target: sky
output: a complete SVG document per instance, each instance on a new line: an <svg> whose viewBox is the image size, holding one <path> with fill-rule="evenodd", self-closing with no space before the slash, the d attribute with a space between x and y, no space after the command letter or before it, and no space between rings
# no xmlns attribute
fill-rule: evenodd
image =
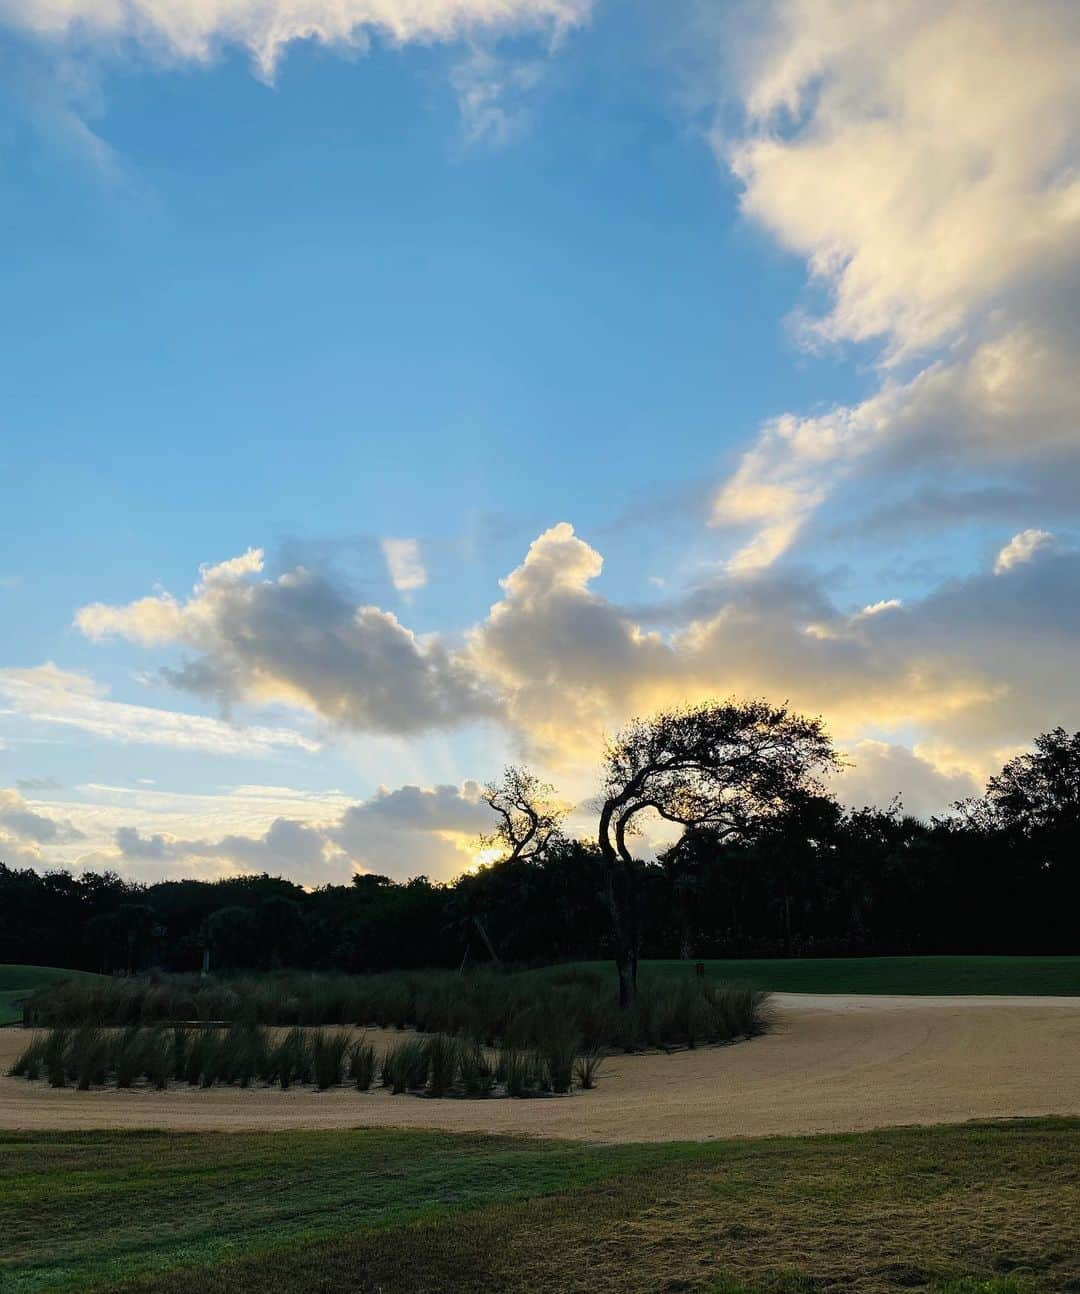
<svg viewBox="0 0 1080 1294"><path fill-rule="evenodd" d="M824 718L848 765L833 787L842 801L941 814L1049 727L1080 728L1080 387L1074 370L1080 335L1080 9L1070 0L668 0L0 0L0 158L5 255L0 325L0 860L17 867L111 870L139 880L268 870L307 885L344 882L356 870L447 879L473 865L490 818L480 788L509 762L525 762L558 789L575 831L588 835L604 737L634 716L711 697L763 695Z"/></svg>

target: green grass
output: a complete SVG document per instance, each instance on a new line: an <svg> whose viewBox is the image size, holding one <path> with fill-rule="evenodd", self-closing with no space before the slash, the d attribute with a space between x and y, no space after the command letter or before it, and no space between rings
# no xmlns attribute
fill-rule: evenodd
<svg viewBox="0 0 1080 1294"><path fill-rule="evenodd" d="M782 992L941 995L951 994L1080 995L1080 956L1028 957L983 956L922 956L858 958L710 960L704 962L709 980L750 983L763 990ZM660 977L693 975L693 961L642 961L639 976L643 983ZM576 965L597 967L607 964L593 962Z"/></svg>
<svg viewBox="0 0 1080 1294"><path fill-rule="evenodd" d="M0 964L0 1027L21 1020L21 1000L33 990L47 984L63 979L88 980L101 978L91 973L47 967L12 964Z"/></svg>
<svg viewBox="0 0 1080 1294"><path fill-rule="evenodd" d="M437 1294L530 1294L692 1292L699 1294L804 1294L843 1290L866 1294L918 1289L944 1294L1030 1294L1079 1288L1080 1268L1074 1221L1080 1214L1080 1120L1050 1118L859 1134L657 1146L605 1146L400 1130L208 1134L112 1133L0 1134L0 1287L8 1294L103 1290L166 1294Z"/></svg>

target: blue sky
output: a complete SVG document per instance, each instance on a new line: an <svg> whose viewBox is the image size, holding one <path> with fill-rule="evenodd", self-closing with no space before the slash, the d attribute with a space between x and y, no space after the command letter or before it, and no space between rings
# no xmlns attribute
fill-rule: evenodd
<svg viewBox="0 0 1080 1294"><path fill-rule="evenodd" d="M226 4L105 6L0 5L6 248L0 351L5 491L0 527L0 808L68 826L0 837L0 856L34 865L228 871L259 855L219 844L243 836L278 870L292 865L264 843L275 817L322 832L312 882L362 867L449 874L468 860L476 786L509 758L529 758L575 803L587 796L602 733L651 706L734 691L778 693L824 715L855 760L846 795L934 811L968 790L1040 728L1078 717L1067 665L1077 625L1060 607L1076 585L1076 398L1067 289L1075 277L1075 89L1067 72L1078 29L1068 5L990 6L976 27L965 5L904 2L883 18L826 0L726 7L513 0L495 22L487 0L270 4L274 66L258 13ZM404 786L428 817L381 825ZM169 848L120 851L115 831L133 825ZM370 633L395 635L385 652L349 619L362 606L379 610ZM146 627L167 597L188 609L166 631ZM352 805L375 824L346 840L337 818ZM201 581L199 571L252 550L262 559Z"/></svg>

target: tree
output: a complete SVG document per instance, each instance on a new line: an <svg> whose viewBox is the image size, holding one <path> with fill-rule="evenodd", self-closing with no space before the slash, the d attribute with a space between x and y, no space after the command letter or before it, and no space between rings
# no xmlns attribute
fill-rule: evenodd
<svg viewBox="0 0 1080 1294"><path fill-rule="evenodd" d="M990 779L983 800L965 802L959 807L970 812L976 822L1025 839L1055 857L1062 843L1073 849L1080 834L1080 731L1070 736L1061 726L1034 739L1034 750L1017 756L1006 763L1000 774Z"/></svg>
<svg viewBox="0 0 1080 1294"><path fill-rule="evenodd" d="M493 833L481 836L481 845L486 848L498 848L502 853L501 861L508 862L539 857L559 835L565 812L555 800L554 788L524 768L511 765L505 769L500 779L487 784L482 797L500 819Z"/></svg>
<svg viewBox="0 0 1080 1294"><path fill-rule="evenodd" d="M709 828L718 843L750 838L762 824L782 812L800 792L821 790L815 774L840 765L821 721L793 714L786 705L776 706L762 700L707 703L664 711L649 720L636 719L609 742L605 754L605 784L597 838L604 863L606 900L612 923L620 1002L625 1008L635 1000L640 933L640 868L627 843L641 814L649 811L689 832Z"/></svg>
<svg viewBox="0 0 1080 1294"><path fill-rule="evenodd" d="M555 799L554 788L523 767L510 765L505 769L500 779L487 784L481 796L498 817L498 823L493 833L480 835L481 848L499 850L500 857L494 866L505 869L513 864L538 861L550 846L561 839L560 826L565 813ZM485 923L489 899L486 868L477 873L464 875L456 881L449 909L453 924L465 935L465 960L469 951L469 938L473 928L477 931L493 962L498 964L500 959Z"/></svg>

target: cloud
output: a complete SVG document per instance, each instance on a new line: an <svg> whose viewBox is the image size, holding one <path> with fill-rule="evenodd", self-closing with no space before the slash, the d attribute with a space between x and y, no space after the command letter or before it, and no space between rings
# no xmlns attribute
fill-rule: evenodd
<svg viewBox="0 0 1080 1294"><path fill-rule="evenodd" d="M468 56L454 66L451 81L458 98L459 110L466 140L473 144L485 142L496 148L507 144L524 129L528 121L527 99L542 81L545 66L541 60L517 60L497 55L488 49L474 47Z"/></svg>
<svg viewBox="0 0 1080 1294"><path fill-rule="evenodd" d="M142 645L177 644L198 653L181 667L164 669L161 676L172 685L221 702L226 707L239 701L260 705L276 702L306 709L343 728L403 734L448 727L492 715L494 705L475 676L436 639L423 642L391 613L371 605L355 606L335 584L298 566L273 580L252 578L263 570L262 550L252 549L241 557L202 569L192 595L183 603L165 591L124 606L89 605L78 612L75 625L92 640L119 636Z"/></svg>
<svg viewBox="0 0 1080 1294"><path fill-rule="evenodd" d="M387 873L401 879L421 873L444 879L457 874L474 863L476 837L491 826L491 814L475 781L459 786L380 788L370 799L347 806L336 820L313 823L277 816L261 834L229 833L217 839L190 838L123 825L115 830L113 841L120 860L145 870L151 864L159 875L177 875L187 867L205 870L208 865L221 874L239 871L266 871L283 874L307 884L345 881L356 868Z"/></svg>
<svg viewBox="0 0 1080 1294"><path fill-rule="evenodd" d="M427 571L422 558L419 541L414 538L383 538L380 544L393 586L398 592L407 593L425 586L427 582Z"/></svg>
<svg viewBox="0 0 1080 1294"><path fill-rule="evenodd" d="M16 778L16 788L23 793L54 790L62 789L63 784L59 779L50 776L46 777Z"/></svg>
<svg viewBox="0 0 1080 1294"><path fill-rule="evenodd" d="M604 736L627 719L670 704L732 694L786 697L800 710L822 714L840 740L913 740L951 751L949 765L983 773L992 752L1022 742L1054 723L1080 720L1080 700L1072 664L1080 644L1080 553L1037 544L1038 560L1011 563L1005 576L981 569L902 602L886 590L862 608L840 608L810 571L795 569L723 572L684 594L642 606L620 605L599 591L604 558L564 521L537 536L519 565L500 582L502 595L459 644L435 636L422 642L378 608L353 608L329 584L293 603L303 572L252 584L249 570L207 573L187 603L159 594L147 617L143 605L94 609L91 625L139 637L148 622L156 640L161 622L206 653L195 667L235 681L230 695L314 709L343 728L405 732L495 718L525 755L574 780L570 795L588 794ZM366 650L366 626L389 618L406 649L405 664ZM400 802L375 798L362 816L369 825Z"/></svg>
<svg viewBox="0 0 1080 1294"><path fill-rule="evenodd" d="M806 326L826 341L885 338L893 358L940 343L1012 281L1055 254L1075 219L1080 191L1073 163L1078 106L1075 72L1080 22L1069 0L1035 0L1020 6L1005 0L897 0L887 5L852 5L844 0L782 0L747 80L744 101L751 133L732 145L716 140L744 185L743 209L807 262L832 295L828 313Z"/></svg>
<svg viewBox="0 0 1080 1294"><path fill-rule="evenodd" d="M1049 474L1080 483L1080 395L1072 363L1080 338L1074 306L1080 259L1080 189L1076 150L1080 105L1074 70L1080 54L1080 15L1074 5L1055 0L1016 5L1003 0L897 0L896 4L853 6L840 0L777 0L742 81L746 127L740 137L715 135L717 152L743 184L743 213L807 262L811 278L828 296L825 311L801 318L800 335L809 344L876 344L885 376L866 400L809 415L786 413L768 421L714 501L713 524L753 529L732 560L733 570L758 570L778 560L834 488L854 474L879 481L939 464L1041 482ZM906 378L898 374L917 360L923 367Z"/></svg>
<svg viewBox="0 0 1080 1294"><path fill-rule="evenodd" d="M591 0L260 0L0 0L0 20L44 39L79 45L95 44L112 49L134 46L158 58L205 63L229 45L248 49L261 76L270 79L285 48L294 41L315 41L325 45L364 50L374 36L394 45L456 41L474 34L498 35L532 30L553 37L587 20Z"/></svg>
<svg viewBox="0 0 1080 1294"><path fill-rule="evenodd" d="M71 726L112 741L195 750L224 755L263 755L289 749L313 752L320 748L319 743L291 729L260 726L240 727L208 716L160 709L108 700L106 690L85 673L62 670L50 662L30 669L0 669L0 695L11 708L9 712L31 722Z"/></svg>
<svg viewBox="0 0 1080 1294"><path fill-rule="evenodd" d="M60 821L34 811L17 791L0 788L0 828L15 837L38 844L63 843L85 839L84 835L67 820Z"/></svg>
<svg viewBox="0 0 1080 1294"><path fill-rule="evenodd" d="M1027 529L1015 535L999 552L994 564L994 574L1003 574L1022 564L1036 560L1040 555L1061 552L1061 545L1052 533L1037 529Z"/></svg>
<svg viewBox="0 0 1080 1294"><path fill-rule="evenodd" d="M901 745L866 739L854 744L847 753L851 763L834 781L833 788L841 802L851 807L886 806L898 796L905 812L924 819L940 814L959 800L981 793L982 787L969 771L941 769L928 758Z"/></svg>

